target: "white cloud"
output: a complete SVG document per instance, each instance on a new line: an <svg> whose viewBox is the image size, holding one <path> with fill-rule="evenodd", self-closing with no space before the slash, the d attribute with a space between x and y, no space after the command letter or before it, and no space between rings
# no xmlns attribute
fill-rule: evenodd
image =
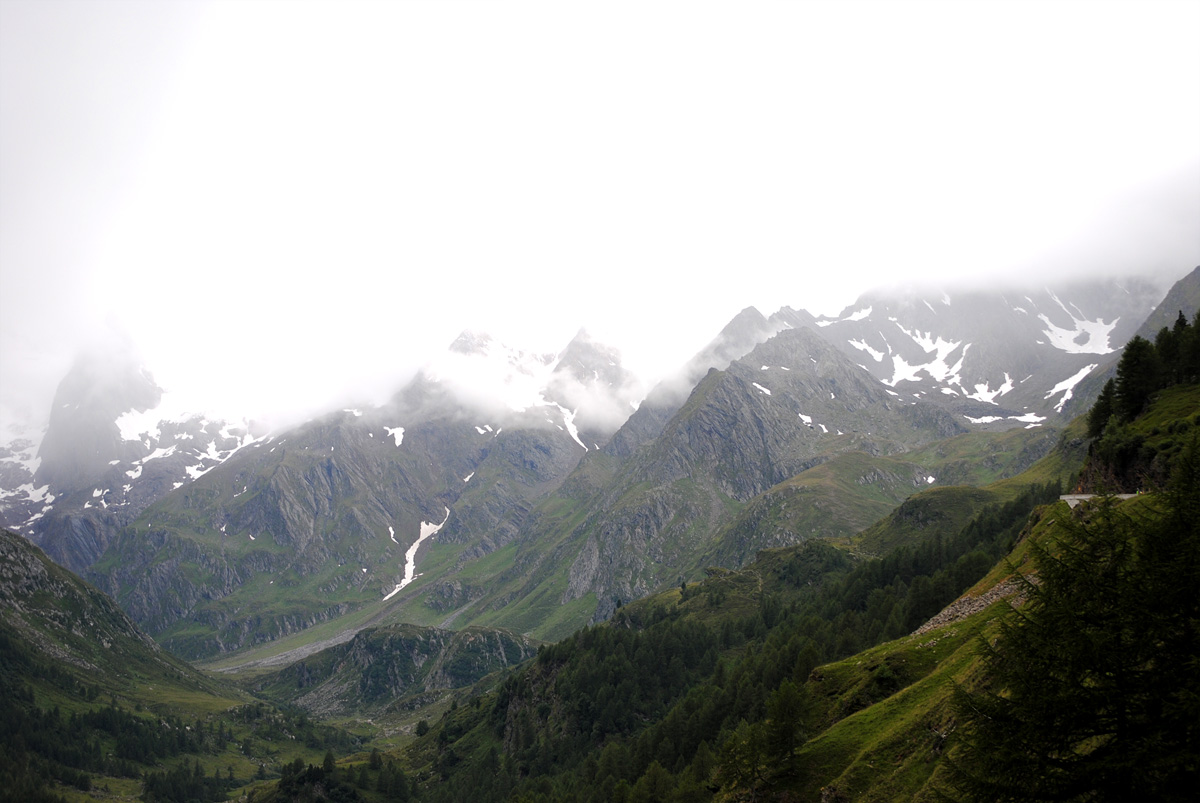
<svg viewBox="0 0 1200 803"><path fill-rule="evenodd" d="M134 337L164 388L298 414L383 396L464 328L482 329L522 348L553 352L583 324L645 373L662 374L688 358L745 305L769 312L785 304L834 315L870 286L907 278L991 277L1100 270L1183 275L1200 257L1200 87L1196 39L1200 6L1168 3L1006 3L562 4L304 3L184 2L149 15L146 5L100 0L89 4L0 3L0 168L2 197L0 360L4 389L53 383L86 333L108 317Z"/></svg>

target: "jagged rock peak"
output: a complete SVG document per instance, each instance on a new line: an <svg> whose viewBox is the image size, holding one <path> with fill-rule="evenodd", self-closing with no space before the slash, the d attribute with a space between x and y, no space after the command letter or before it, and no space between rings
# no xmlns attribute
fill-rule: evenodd
<svg viewBox="0 0 1200 803"><path fill-rule="evenodd" d="M735 315L721 331L717 337L724 338L733 338L751 336L767 325L767 319L755 306L748 306Z"/></svg>
<svg viewBox="0 0 1200 803"><path fill-rule="evenodd" d="M568 374L580 382L598 382L610 385L619 384L628 380L627 373L621 367L620 350L596 340L586 329L581 329L559 355L554 369L555 373Z"/></svg>
<svg viewBox="0 0 1200 803"><path fill-rule="evenodd" d="M73 490L87 483L113 460L125 457L122 439L116 421L123 414L131 411L144 412L160 404L163 392L154 381L152 375L134 359L120 351L97 351L82 354L58 386L50 415L49 425L38 454L41 462L36 475L38 485L49 484L57 490Z"/></svg>
<svg viewBox="0 0 1200 803"><path fill-rule="evenodd" d="M471 330L463 330L449 346L451 352L467 355L486 355L495 341L490 334L479 332Z"/></svg>

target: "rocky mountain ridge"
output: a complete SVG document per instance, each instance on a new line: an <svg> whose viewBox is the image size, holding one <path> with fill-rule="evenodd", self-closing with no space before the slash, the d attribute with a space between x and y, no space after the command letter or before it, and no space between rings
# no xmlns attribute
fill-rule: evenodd
<svg viewBox="0 0 1200 803"><path fill-rule="evenodd" d="M967 419L972 425L1034 423L1055 415L1072 413L1073 388L1090 372L1113 357L1163 298L1163 288L1139 279L1077 283L1066 287L929 294L871 292L839 316L815 321L827 338L884 384L906 397L936 400Z"/></svg>
<svg viewBox="0 0 1200 803"><path fill-rule="evenodd" d="M262 435L196 420L197 429L131 425L149 419L132 408L118 416L138 438L119 442L146 454L105 468L124 476L121 501L93 480L62 496L70 516L54 511L30 534L81 563L95 562L89 575L171 647L193 657L238 649L362 609L419 623L492 624L545 636L609 614L616 605L698 571L714 554L738 563L760 549L823 534L783 528L715 551L711 541L757 497L794 477L850 452L884 459L970 430L1048 426L1067 414L1074 378L1113 348L1150 291L1126 292L1123 299L1099 284L1075 299L1058 292L1030 293L1020 309L998 294L932 299L868 296L835 320L785 308L769 317L747 308L671 382L661 383L645 397L612 351L582 333L558 355L527 354L469 332L382 407L335 412L285 433ZM225 439L206 442L217 467L182 465L183 481L166 470L172 458L197 456L175 444L216 430ZM867 467L862 475L898 489L889 469ZM902 471L918 487L924 463ZM46 525L55 519L73 523L56 531Z"/></svg>

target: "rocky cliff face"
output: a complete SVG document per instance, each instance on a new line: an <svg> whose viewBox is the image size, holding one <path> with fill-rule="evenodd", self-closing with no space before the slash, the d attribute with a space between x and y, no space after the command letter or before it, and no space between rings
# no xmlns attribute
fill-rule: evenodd
<svg viewBox="0 0 1200 803"><path fill-rule="evenodd" d="M232 425L197 415L169 413L161 408L163 393L145 369L118 352L81 355L59 386L36 460L23 462L37 467L30 477L0 475L1 520L41 546L55 561L80 573L99 558L121 528L129 524L150 504L212 469L239 449L255 441L248 424ZM21 463L13 459L13 470Z"/></svg>
<svg viewBox="0 0 1200 803"><path fill-rule="evenodd" d="M133 460L141 456L139 448L123 439L116 419L127 411L143 412L158 405L162 393L149 374L134 362L118 356L103 354L91 354L80 358L60 384L54 397L49 426L39 452L41 463L35 475L36 484L49 484L60 494L82 489L94 477L103 473L112 461Z"/></svg>
<svg viewBox="0 0 1200 803"><path fill-rule="evenodd" d="M811 323L814 319L808 313L785 310L768 318L753 307L748 307L736 315L715 338L685 364L676 375L657 384L604 447L606 452L621 458L629 458L638 447L657 438L666 424L686 400L698 382L712 369L722 370L786 327Z"/></svg>
<svg viewBox="0 0 1200 803"><path fill-rule="evenodd" d="M401 590L411 549L425 529L438 529L445 544L468 544L472 555L485 555L513 538L534 501L552 491L585 453L566 411L554 403L529 409L485 412L459 402L438 380L422 376L385 408L337 412L284 434L252 442L219 467L151 505L123 529L88 575L117 598L142 626L183 656L198 657L267 641L386 599L402 605L413 589Z"/></svg>
<svg viewBox="0 0 1200 803"><path fill-rule="evenodd" d="M416 541L424 523L441 523L495 443L494 435L455 417L415 422L405 427L384 412L360 415L344 411L275 439L268 439L245 450L222 467L149 507L135 523L125 528L90 573L145 627L187 656L209 654L284 635L381 599L404 578L405 551Z"/></svg>
<svg viewBox="0 0 1200 803"><path fill-rule="evenodd" d="M574 535L582 544L571 566L565 600L595 593L603 617L617 601L640 597L683 572L692 572L713 536L730 522L744 503L786 479L845 451L889 454L966 431L950 414L936 406L899 398L839 353L814 331L804 326L783 330L722 371L710 371L653 443L635 455ZM748 547L748 554L769 544L765 541Z"/></svg>
<svg viewBox="0 0 1200 803"><path fill-rule="evenodd" d="M146 635L108 598L47 558L41 551L17 534L0 528L0 616L5 626L14 630L49 657L91 671L97 671L119 665L123 656L159 662L165 667L177 668L177 663Z"/></svg>
<svg viewBox="0 0 1200 803"><path fill-rule="evenodd" d="M730 365L727 371L710 373L640 463L637 476L673 479L707 473L723 494L742 502L817 462L820 455L855 448L874 453L890 453L912 445L965 432L966 428L938 407L899 398L847 360L809 328L787 329Z"/></svg>

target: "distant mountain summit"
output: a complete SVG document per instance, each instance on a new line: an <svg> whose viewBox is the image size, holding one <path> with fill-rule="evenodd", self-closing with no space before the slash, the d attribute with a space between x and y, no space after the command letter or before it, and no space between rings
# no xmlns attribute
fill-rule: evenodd
<svg viewBox="0 0 1200 803"><path fill-rule="evenodd" d="M622 366L619 351L594 339L583 329L557 354L535 354L507 346L485 333L467 331L459 335L446 351L423 368L415 381L397 395L397 403L410 406L420 397L420 390L449 394L459 406L513 425L529 426L547 419L567 431L586 449L597 448L599 440L607 440L635 408L645 392L637 378Z"/></svg>
<svg viewBox="0 0 1200 803"><path fill-rule="evenodd" d="M960 292L874 291L836 317L815 317L802 310L741 310L706 347L647 393L613 349L581 330L559 353L523 352L480 332L464 332L383 404L332 411L291 429L272 433L169 411L171 401L137 365L80 369L65 380L37 466L24 449L0 457L5 493L0 514L54 558L109 592L140 625L180 655L204 657L298 634L314 625L354 614L356 622L499 626L549 639L612 613L616 605L703 571L715 559L737 565L760 549L835 533L826 520L860 493L873 494L871 511L886 512L910 489L937 482L936 461L951 479L971 472L925 447L977 430L1014 429L1001 446L1017 456L990 457L992 475L1019 470L1047 449L1055 428L1095 393L1096 372L1111 364L1160 297L1147 283L1102 281L1054 288ZM812 499L826 507L808 512L784 509ZM770 518L769 529L745 524Z"/></svg>
<svg viewBox="0 0 1200 803"><path fill-rule="evenodd" d="M183 655L206 655L278 638L375 603L400 607L424 584L415 555L436 532L443 543L468 542L488 552L517 537L533 504L556 489L584 455L609 436L615 424L604 424L607 408L632 405L622 397L633 387L615 352L581 334L559 355L538 355L513 349L484 334L468 332L382 406L346 409L245 444L220 467L165 493L143 509L135 522L120 527L103 557L92 563L87 576L110 593L151 632ZM254 600L271 599L267 618ZM580 428L576 419L593 422L592 429Z"/></svg>
<svg viewBox="0 0 1200 803"><path fill-rule="evenodd" d="M835 318L825 317L815 321L823 336L884 384L904 397L936 401L974 424L1035 424L1062 412L1076 385L1090 372L1120 350L1162 298L1161 290L1148 282L1108 280L1033 290L977 290L959 293L871 292Z"/></svg>
<svg viewBox="0 0 1200 803"><path fill-rule="evenodd" d="M122 356L93 352L79 357L59 385L53 401L48 429L39 451L41 462L35 474L35 482L40 485L51 484L57 492L63 494L78 490L104 472L112 460L138 459L140 449L126 442L116 421L126 412L143 413L161 402L162 391L145 368Z"/></svg>
<svg viewBox="0 0 1200 803"><path fill-rule="evenodd" d="M35 469L22 484L6 485L0 507L0 521L39 544L53 559L74 571L82 571L102 554L117 530L135 519L148 504L212 469L255 438L248 423L233 424L171 409L170 395L158 386L148 369L119 351L92 350L80 356L59 385L36 459L25 464Z"/></svg>

